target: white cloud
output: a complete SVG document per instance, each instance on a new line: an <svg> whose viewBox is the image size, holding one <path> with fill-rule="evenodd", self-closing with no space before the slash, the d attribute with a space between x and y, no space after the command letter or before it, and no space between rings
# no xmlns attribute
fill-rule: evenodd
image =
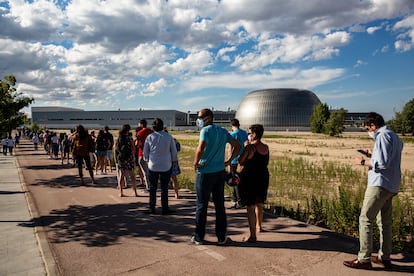
<svg viewBox="0 0 414 276"><path fill-rule="evenodd" d="M367 32L368 34L372 34L381 29L381 27L377 26L373 27L371 27L367 28Z"/></svg>
<svg viewBox="0 0 414 276"><path fill-rule="evenodd" d="M225 88L235 88L248 90L273 87L290 87L311 88L319 85L325 82L333 80L342 76L346 72L342 69L338 68L334 69L320 68L315 68L303 70L296 68L285 69L271 70L266 74L242 74L228 73L212 74L201 76L196 76L186 80L181 87L181 91L197 91L206 88L222 87Z"/></svg>
<svg viewBox="0 0 414 276"><path fill-rule="evenodd" d="M68 103L74 106L84 104L87 99L90 105L105 106L121 105L123 98L130 102L147 100L173 90L189 93L212 87L255 89L259 87L314 87L337 79L347 73L340 65L328 63L341 56L343 49L353 43L353 33L365 31L375 36L380 28L392 35L396 35L394 47L402 53L413 49L414 31L413 0L356 0L342 1L314 0L302 1L262 0L257 3L247 0L204 1L126 0L112 1L90 0L55 1L41 0L26 1L20 0L8 0L9 7L0 7L0 75L15 74L18 80L20 90L35 97L37 103ZM398 18L402 18L390 29L377 21ZM379 26L365 27L373 21ZM362 62L364 56L352 59ZM383 46L379 51L386 51L388 46Z"/></svg>
<svg viewBox="0 0 414 276"><path fill-rule="evenodd" d="M401 33L398 38L399 38L395 43L395 47L397 51L405 52L410 50L413 49L414 45L414 15L412 15L398 22L394 25L394 30L397 31L401 31Z"/></svg>
<svg viewBox="0 0 414 276"><path fill-rule="evenodd" d="M360 67L361 66L369 64L368 63L362 60L357 60L356 65L355 63L354 68Z"/></svg>
<svg viewBox="0 0 414 276"><path fill-rule="evenodd" d="M156 81L148 84L140 93L144 96L151 96L155 95L159 93L163 90L163 88L167 86L167 84L166 80L162 79L160 79Z"/></svg>

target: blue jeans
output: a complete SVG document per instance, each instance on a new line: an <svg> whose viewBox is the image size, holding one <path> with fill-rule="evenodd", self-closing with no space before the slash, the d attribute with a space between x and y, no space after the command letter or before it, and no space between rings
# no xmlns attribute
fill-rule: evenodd
<svg viewBox="0 0 414 276"><path fill-rule="evenodd" d="M214 202L216 219L215 230L216 235L219 241L223 241L225 239L227 228L227 221L224 203L224 194L225 172L223 171L214 173L202 174L198 173L196 177L196 192L197 196L196 215L196 226L194 235L196 240L200 241L204 241L207 216L207 211L209 203L210 193Z"/></svg>
<svg viewBox="0 0 414 276"><path fill-rule="evenodd" d="M168 211L169 207L168 206L168 184L170 180L171 172L171 168L169 171L163 172L148 171L149 184L149 205L150 211L154 211L155 213L156 199L156 195L158 183L158 180L160 180L161 192L161 202L162 210L164 211Z"/></svg>

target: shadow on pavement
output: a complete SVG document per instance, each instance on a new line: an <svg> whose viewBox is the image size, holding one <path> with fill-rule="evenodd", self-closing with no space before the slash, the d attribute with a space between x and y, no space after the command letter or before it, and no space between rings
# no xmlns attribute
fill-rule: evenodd
<svg viewBox="0 0 414 276"><path fill-rule="evenodd" d="M79 187L84 186L82 187L101 188L116 188L117 184L116 176L110 176L95 178L95 183L93 184L91 183L90 178L88 172L84 171L85 185L81 185L80 179L78 175L64 175L54 178L44 179L40 179L35 183L30 185L35 186L46 186L52 188L68 188L73 187L71 188Z"/></svg>

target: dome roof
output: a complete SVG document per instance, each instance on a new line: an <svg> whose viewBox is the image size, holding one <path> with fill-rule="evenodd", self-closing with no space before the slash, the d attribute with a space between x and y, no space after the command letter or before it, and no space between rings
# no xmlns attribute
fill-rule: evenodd
<svg viewBox="0 0 414 276"><path fill-rule="evenodd" d="M240 121L241 127L246 128L253 124L261 124L266 128L274 129L281 128L292 128L292 127L305 129L310 127L310 118L314 109L320 102L319 98L311 91L305 90L285 88L279 89L266 89L253 91L249 93L244 97L239 106L236 113L236 118Z"/></svg>

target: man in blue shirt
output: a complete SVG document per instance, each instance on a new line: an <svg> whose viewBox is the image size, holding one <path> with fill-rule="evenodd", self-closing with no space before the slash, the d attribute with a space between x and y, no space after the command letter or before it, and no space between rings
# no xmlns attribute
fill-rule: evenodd
<svg viewBox="0 0 414 276"><path fill-rule="evenodd" d="M172 164L177 161L177 153L175 141L171 135L164 131L164 123L160 118L156 118L153 123L153 128L154 132L148 135L145 141L143 149L143 157L146 162L148 162L148 173L150 191L149 202L149 214L155 214L156 200L156 195L158 183L160 181L161 191L161 198L162 214L165 215L175 213L175 210L170 210L168 203L168 185L171 174Z"/></svg>
<svg viewBox="0 0 414 276"><path fill-rule="evenodd" d="M231 172L236 172L238 167L238 157L240 156L244 149L244 145L247 140L248 142L248 135L246 131L241 129L240 128L240 124L238 119L232 119L230 123L232 129L231 136L238 141L241 145L240 151L239 151L237 155L231 162ZM233 189L233 199L235 203L232 207L237 209L242 207L242 205L240 202L240 198L238 188L238 186L234 186Z"/></svg>
<svg viewBox="0 0 414 276"><path fill-rule="evenodd" d="M224 201L224 193L225 169L237 155L241 146L230 134L227 130L219 126L213 124L213 112L209 109L203 109L198 113L197 126L201 129L199 143L195 153L194 164L194 168L197 174L196 179L196 192L197 196L196 217L196 225L194 235L191 241L197 245L202 244L204 240L207 217L207 212L210 196L211 195L214 203L216 215L216 234L218 241L218 245L224 245L227 241L227 222ZM228 142L231 146L231 156L225 163L224 159L226 146Z"/></svg>
<svg viewBox="0 0 414 276"><path fill-rule="evenodd" d="M401 179L401 156L403 144L397 135L386 125L382 116L376 113L372 112L365 117L364 125L367 130L369 135L375 140L372 152L366 151L367 157L371 157L369 162L362 157L356 157L355 163L368 167L368 183L359 219L359 231L360 249L357 258L351 261L344 261L344 265L352 268L361 269L372 269L371 262L382 265L386 269L392 269L390 258L392 250L392 198L398 193ZM380 233L380 247L377 256L371 256L373 249L373 225L376 220Z"/></svg>

